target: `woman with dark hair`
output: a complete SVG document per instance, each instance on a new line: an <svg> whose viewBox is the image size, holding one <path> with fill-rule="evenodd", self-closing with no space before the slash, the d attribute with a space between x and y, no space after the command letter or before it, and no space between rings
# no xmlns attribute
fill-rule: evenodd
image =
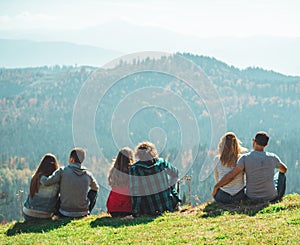
<svg viewBox="0 0 300 245"><path fill-rule="evenodd" d="M240 157L242 152L246 151L246 148L242 147L241 143L234 133L229 132L221 137L218 147L218 155L215 159L215 170L214 170L216 182L218 182L225 175L233 169L234 169L237 163L238 158ZM244 182L244 173L242 172L238 175L228 184L219 189L215 197L214 197L217 202L226 203L230 203L237 202L245 198L244 187L245 183Z"/></svg>
<svg viewBox="0 0 300 245"><path fill-rule="evenodd" d="M42 219L50 219L57 210L58 197L59 191L59 184L55 184L50 186L44 186L40 184L40 180L41 176L49 176L60 167L56 158L53 154L47 153L42 159L31 180L30 185L30 192L26 201L23 208L23 215L25 220Z"/></svg>
<svg viewBox="0 0 300 245"><path fill-rule="evenodd" d="M109 195L106 206L107 206L107 212L111 214L112 217L124 217L132 214L132 206L130 194L129 189L129 169L134 161L133 152L130 148L124 146L119 152L116 158L113 163L113 166L110 171L108 177L108 182L112 189Z"/></svg>

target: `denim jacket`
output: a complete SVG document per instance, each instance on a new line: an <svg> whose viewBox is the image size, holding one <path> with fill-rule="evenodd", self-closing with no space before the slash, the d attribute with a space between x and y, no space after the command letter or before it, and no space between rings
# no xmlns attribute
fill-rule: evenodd
<svg viewBox="0 0 300 245"><path fill-rule="evenodd" d="M58 198L59 190L59 184L54 184L50 186L46 186L40 185L39 190L38 192L34 194L33 198L31 198L28 194L28 197L24 205L27 209L29 209L46 212L55 212L57 207Z"/></svg>

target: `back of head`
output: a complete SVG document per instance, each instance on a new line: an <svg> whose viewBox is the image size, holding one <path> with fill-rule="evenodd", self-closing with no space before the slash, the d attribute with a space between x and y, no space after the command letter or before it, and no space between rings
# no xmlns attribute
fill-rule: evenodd
<svg viewBox="0 0 300 245"><path fill-rule="evenodd" d="M53 154L48 153L46 154L45 154L40 163L36 171L36 173L38 173L41 175L47 176L47 177L51 175L54 171L58 169L59 165L58 166L58 162L56 158Z"/></svg>
<svg viewBox="0 0 300 245"><path fill-rule="evenodd" d="M116 186L124 186L128 185L129 178L128 173L129 175L129 169L130 165L134 162L133 151L128 147L123 147L119 152L115 160L114 161L113 166L109 173L108 178L109 185L113 187Z"/></svg>
<svg viewBox="0 0 300 245"><path fill-rule="evenodd" d="M261 131L257 133L254 140L255 140L256 143L261 146L265 147L268 143L269 139L269 135L265 132Z"/></svg>
<svg viewBox="0 0 300 245"><path fill-rule="evenodd" d="M43 176L50 176L54 171L58 169L59 165L57 160L55 156L52 154L48 153L46 154L45 154L40 163L31 180L30 187L30 195L31 199L33 197L35 193L37 193L39 189L39 185L40 177Z"/></svg>
<svg viewBox="0 0 300 245"><path fill-rule="evenodd" d="M234 133L233 132L229 132L222 136L218 146L219 157L222 164L223 165L228 167L235 166L241 152L246 150L245 148L241 147L241 143Z"/></svg>
<svg viewBox="0 0 300 245"><path fill-rule="evenodd" d="M143 142L139 144L138 145L135 150L135 156L141 161L152 161L158 159L158 154L156 148L154 144L150 142Z"/></svg>
<svg viewBox="0 0 300 245"><path fill-rule="evenodd" d="M123 147L119 152L115 161L114 162L114 168L120 171L128 174L129 170L129 166L133 163L134 159L133 158L133 152L130 148L126 147Z"/></svg>
<svg viewBox="0 0 300 245"><path fill-rule="evenodd" d="M71 151L70 155L71 156L69 157L74 159L74 162L78 163L82 163L84 161L86 154L85 150L81 148L75 148Z"/></svg>

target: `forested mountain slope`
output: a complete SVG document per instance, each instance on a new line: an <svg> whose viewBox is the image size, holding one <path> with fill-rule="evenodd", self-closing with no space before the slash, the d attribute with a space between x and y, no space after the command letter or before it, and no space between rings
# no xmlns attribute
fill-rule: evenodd
<svg viewBox="0 0 300 245"><path fill-rule="evenodd" d="M78 96L84 84L96 70L101 73L117 72L120 67L130 70L141 65L150 66L160 61L163 67L168 65L170 61L166 58L162 61L147 59L128 64L120 63L117 68L106 71L93 67L73 67L61 66L13 69L0 68L0 111L1 117L0 137L0 165L0 220L20 219L20 204L27 195L29 178L43 155L48 152L54 153L62 165L67 164L69 151L74 145L74 127L73 114ZM271 71L266 71L259 68L237 69L213 58L188 54L179 54L199 65L203 71L212 82L219 98L212 98L220 101L224 110L225 120L226 130L235 132L249 150L252 146L251 140L258 130L268 131L271 136L269 151L276 152L289 167L287 193L300 192L297 173L299 169L300 126L298 122L300 118L300 78L288 76ZM198 145L186 151L181 157L183 167L189 165L181 175L181 192L185 200L194 204L206 201L211 199L211 190L214 180L212 175L204 179L199 178L203 162L207 153L217 149L209 149L209 135L211 131L210 116L204 104L194 90L174 77L159 73L143 72L122 78L106 91L100 101L94 116L95 121L94 130L100 152L94 155L95 149L88 149L86 164L94 173L103 188L95 212L104 211L108 189L106 179L111 159L116 155L118 148L112 133L112 126L115 111L121 103L143 89L159 89L163 92L171 91L190 108L197 122L201 139ZM123 126L129 133L133 146L143 140L151 140L149 133L154 128L160 128L164 131L153 131L162 142L167 135L166 144L158 147L162 149L161 155L168 158L172 162L177 157L181 144L180 126L172 114L163 109L144 104L144 108L133 115L129 125ZM185 113L178 101L173 102L175 110ZM196 154L196 158L191 165L191 154ZM185 132L191 138L196 132ZM183 176L192 176L190 180ZM187 192L190 184L191 191Z"/></svg>

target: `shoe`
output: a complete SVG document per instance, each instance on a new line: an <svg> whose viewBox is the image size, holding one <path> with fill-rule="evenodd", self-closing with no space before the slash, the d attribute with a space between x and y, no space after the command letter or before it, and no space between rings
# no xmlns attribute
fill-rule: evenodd
<svg viewBox="0 0 300 245"><path fill-rule="evenodd" d="M57 215L54 215L50 218L54 221L59 219L59 216Z"/></svg>

